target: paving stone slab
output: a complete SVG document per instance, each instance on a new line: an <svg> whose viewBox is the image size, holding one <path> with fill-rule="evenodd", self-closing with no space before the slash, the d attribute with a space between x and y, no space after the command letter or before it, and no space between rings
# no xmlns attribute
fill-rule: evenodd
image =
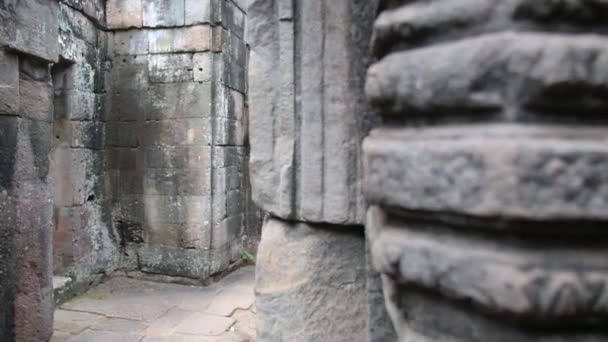
<svg viewBox="0 0 608 342"><path fill-rule="evenodd" d="M176 333L210 336L217 336L227 331L235 322L233 318L217 316L203 313L194 313L180 324L176 329Z"/></svg>
<svg viewBox="0 0 608 342"><path fill-rule="evenodd" d="M144 331L147 327L147 325L139 321L133 320L113 318L106 318L99 321L92 326L90 330L98 330L115 332L138 333Z"/></svg>
<svg viewBox="0 0 608 342"><path fill-rule="evenodd" d="M62 310L60 309L55 311L54 316L54 329L56 333L78 334L90 326L105 318L100 315L82 312Z"/></svg>
<svg viewBox="0 0 608 342"><path fill-rule="evenodd" d="M180 323L193 314L192 311L185 310L178 308L172 308L166 313L162 316L150 324L149 328L146 331L146 337L145 341L150 340L150 341L155 340L162 341L167 338Z"/></svg>
<svg viewBox="0 0 608 342"><path fill-rule="evenodd" d="M141 340L144 334L129 334L122 332L97 331L93 330L85 330L84 332L78 335L73 337L68 340L70 342L129 342L136 342Z"/></svg>
<svg viewBox="0 0 608 342"><path fill-rule="evenodd" d="M221 292L213 298L213 300L205 312L210 314L228 317L232 315L237 309L245 310L249 309L253 305L255 298L253 290L246 292L238 288L232 288Z"/></svg>

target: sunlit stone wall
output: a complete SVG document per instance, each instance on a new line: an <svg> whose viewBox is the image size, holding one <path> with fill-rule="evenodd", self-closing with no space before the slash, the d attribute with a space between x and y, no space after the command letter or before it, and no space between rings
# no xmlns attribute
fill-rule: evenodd
<svg viewBox="0 0 608 342"><path fill-rule="evenodd" d="M113 224L120 237L123 252L131 257L131 267L148 272L199 278L221 271L240 258L248 238L258 236L259 216L249 200L248 171L246 80L248 48L244 42L245 12L236 2L224 0L197 1L185 0L129 0L107 2L107 21L110 29L109 50L112 56L111 91L109 95L106 122L106 141L107 165L113 202Z"/></svg>

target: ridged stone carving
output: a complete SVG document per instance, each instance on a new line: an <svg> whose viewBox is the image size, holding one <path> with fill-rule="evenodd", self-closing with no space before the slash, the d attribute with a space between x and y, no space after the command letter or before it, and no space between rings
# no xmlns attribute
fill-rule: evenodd
<svg viewBox="0 0 608 342"><path fill-rule="evenodd" d="M373 49L377 61L368 70L366 92L371 105L385 118L382 126L374 130L364 144L364 192L371 205L367 225L373 266L382 276L387 308L401 341L605 341L608 337L608 231L605 224L608 219L608 120L608 38L602 22L608 15L607 1L567 1L505 0L422 1L382 0L374 27Z"/></svg>

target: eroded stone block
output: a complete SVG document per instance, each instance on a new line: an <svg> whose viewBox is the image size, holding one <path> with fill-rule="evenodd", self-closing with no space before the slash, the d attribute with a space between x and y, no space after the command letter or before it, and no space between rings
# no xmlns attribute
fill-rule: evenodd
<svg viewBox="0 0 608 342"><path fill-rule="evenodd" d="M364 242L362 227L339 227L328 225L291 224L272 218L264 224L256 262L256 302L258 339L265 341L317 340L338 341L364 341L366 337L366 284Z"/></svg>
<svg viewBox="0 0 608 342"><path fill-rule="evenodd" d="M184 0L143 0L143 25L147 27L165 27L180 26L184 25L184 17L185 13ZM209 2L207 1L199 1L202 3Z"/></svg>
<svg viewBox="0 0 608 342"><path fill-rule="evenodd" d="M210 44L210 29L208 25L198 25L189 27L165 29L156 29L148 31L149 37L149 52L154 53L185 52L192 52L205 51L209 50Z"/></svg>
<svg viewBox="0 0 608 342"><path fill-rule="evenodd" d="M145 111L146 119L155 119L153 120L176 118L202 118L211 116L211 108L212 102L211 85L208 83L177 83L173 84L154 84L150 86L149 92L151 96L151 102L149 106Z"/></svg>
<svg viewBox="0 0 608 342"><path fill-rule="evenodd" d="M144 30L129 30L127 31L116 31L111 33L112 39L112 43L111 48L114 55L131 55L148 54L148 33Z"/></svg>
<svg viewBox="0 0 608 342"><path fill-rule="evenodd" d="M192 54L158 54L156 55L149 55L149 64L148 62L150 82L157 83L171 83L191 81L193 78L193 65Z"/></svg>
<svg viewBox="0 0 608 342"><path fill-rule="evenodd" d="M211 19L212 8L217 2L217 0L200 1L198 0L185 0L185 8L187 9L185 15L185 24L188 25L203 24L207 24L211 23L212 17Z"/></svg>
<svg viewBox="0 0 608 342"><path fill-rule="evenodd" d="M112 29L137 28L142 27L143 20L142 19L143 11L142 4L142 0L108 0L106 3L107 22L108 28Z"/></svg>

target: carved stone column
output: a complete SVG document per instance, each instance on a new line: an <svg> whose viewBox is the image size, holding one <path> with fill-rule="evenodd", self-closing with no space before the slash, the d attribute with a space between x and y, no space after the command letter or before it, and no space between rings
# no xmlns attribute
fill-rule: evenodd
<svg viewBox="0 0 608 342"><path fill-rule="evenodd" d="M383 1L374 28L374 50L378 61L368 71L366 90L369 101L384 117L384 125L374 131L364 144L365 194L373 206L367 216L373 266L383 274L383 288L389 312L402 341L605 341L608 337L608 243L606 227L608 216L608 129L605 114L608 109L608 42L602 22L608 13L608 3L601 1L465 0L461 1Z"/></svg>
<svg viewBox="0 0 608 342"><path fill-rule="evenodd" d="M363 341L367 339L366 322L366 267L363 225L366 209L361 191L362 176L361 143L369 130L371 118L364 96L365 73L368 65L369 49L375 1L365 0L253 0L248 5L248 38L251 48L249 71L251 156L250 161L252 196L256 203L271 216L264 224L256 262L256 299L258 340L266 342L275 341Z"/></svg>

